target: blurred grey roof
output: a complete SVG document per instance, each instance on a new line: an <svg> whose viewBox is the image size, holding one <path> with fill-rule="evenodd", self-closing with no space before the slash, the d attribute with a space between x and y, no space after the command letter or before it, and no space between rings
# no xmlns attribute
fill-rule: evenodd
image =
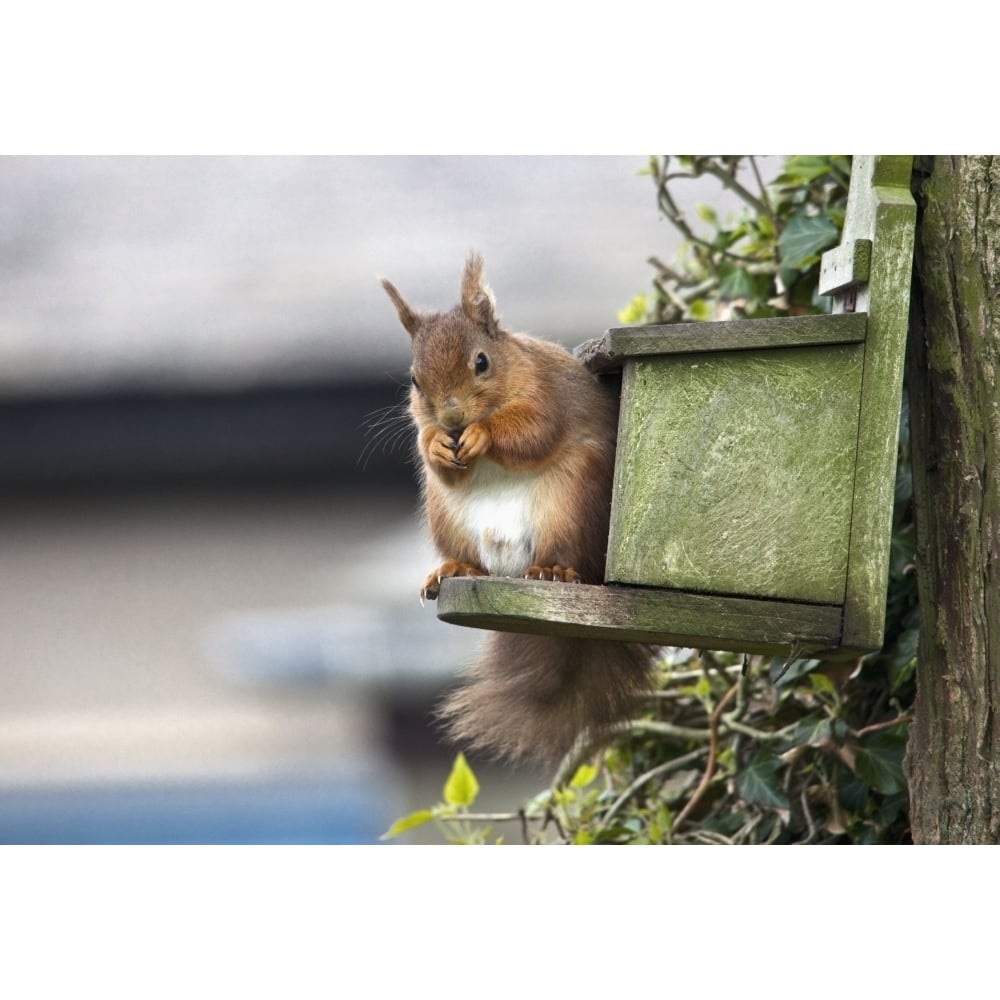
<svg viewBox="0 0 1000 1000"><path fill-rule="evenodd" d="M481 251L506 325L574 345L614 324L616 311L650 283L649 254L669 255L678 242L672 229L657 217L652 183L636 174L646 161L643 157L0 157L0 397L109 386L223 388L284 380L381 378L406 370L408 343L376 279L388 275L413 305L447 309L457 300L459 271L470 247ZM715 189L690 186L692 200L718 200Z"/></svg>

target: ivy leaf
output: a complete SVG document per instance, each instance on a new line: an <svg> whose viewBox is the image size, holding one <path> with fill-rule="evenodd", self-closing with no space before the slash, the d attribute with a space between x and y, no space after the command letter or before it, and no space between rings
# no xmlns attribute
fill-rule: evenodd
<svg viewBox="0 0 1000 1000"><path fill-rule="evenodd" d="M831 167L828 156L791 156L786 159L783 172L776 180L777 184L786 185L803 186L814 180L831 172Z"/></svg>
<svg viewBox="0 0 1000 1000"><path fill-rule="evenodd" d="M409 814L395 821L391 826L387 832L382 835L380 839L384 840L394 838L409 830L422 825L433 819L433 812L428 809L422 809Z"/></svg>
<svg viewBox="0 0 1000 1000"><path fill-rule="evenodd" d="M736 784L741 796L746 803L768 808L789 809L789 803L778 782L779 762L769 750L761 749L756 752L746 767L736 778Z"/></svg>
<svg viewBox="0 0 1000 1000"><path fill-rule="evenodd" d="M704 222L713 226L718 227L718 216L715 209L708 205L698 203L695 210L699 218Z"/></svg>
<svg viewBox="0 0 1000 1000"><path fill-rule="evenodd" d="M796 659L784 670L786 660L779 657L771 659L769 667L769 675L774 683L779 686L785 686L805 675L811 674L820 663L818 659Z"/></svg>
<svg viewBox="0 0 1000 1000"><path fill-rule="evenodd" d="M585 763L579 766L570 781L570 786L574 788L581 789L590 784L596 777L598 773L598 769L592 765Z"/></svg>
<svg viewBox="0 0 1000 1000"><path fill-rule="evenodd" d="M718 291L719 297L725 301L737 299L752 298L755 294L756 288L751 276L741 269L734 268L726 272L719 284Z"/></svg>
<svg viewBox="0 0 1000 1000"><path fill-rule="evenodd" d="M832 696L836 696L836 689L834 683L826 674L817 672L810 674L809 679L810 685L813 691L818 694L824 694Z"/></svg>
<svg viewBox="0 0 1000 1000"><path fill-rule="evenodd" d="M891 690L895 692L912 678L916 668L916 659L919 636L919 631L916 627L902 631L885 660L887 672Z"/></svg>
<svg viewBox="0 0 1000 1000"><path fill-rule="evenodd" d="M798 722L788 737L791 746L807 745L813 747L818 747L832 740L832 734L831 721L827 718L808 717Z"/></svg>
<svg viewBox="0 0 1000 1000"><path fill-rule="evenodd" d="M810 215L803 211L799 211L790 218L778 239L778 246L783 267L802 269L810 259L836 244L839 237L839 232L835 224L824 215Z"/></svg>
<svg viewBox="0 0 1000 1000"><path fill-rule="evenodd" d="M641 293L635 295L627 305L617 312L618 321L624 324L629 325L640 323L644 320L648 310L648 303L645 295Z"/></svg>
<svg viewBox="0 0 1000 1000"><path fill-rule="evenodd" d="M702 298L697 298L688 303L688 314L691 319L698 321L709 321L712 317L712 310L709 304Z"/></svg>
<svg viewBox="0 0 1000 1000"><path fill-rule="evenodd" d="M855 758L855 769L858 777L882 794L891 795L906 791L906 782L902 769L902 760L906 741L905 734L899 731L886 730L872 735L864 745L858 749Z"/></svg>
<svg viewBox="0 0 1000 1000"><path fill-rule="evenodd" d="M479 792L479 784L463 753L459 752L456 757L451 772L446 781L443 792L444 800L449 805L460 807L467 807L473 804Z"/></svg>

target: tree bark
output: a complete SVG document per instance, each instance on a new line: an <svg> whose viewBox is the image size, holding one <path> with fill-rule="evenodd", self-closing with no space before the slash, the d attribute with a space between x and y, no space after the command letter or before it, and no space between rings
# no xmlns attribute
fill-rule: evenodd
<svg viewBox="0 0 1000 1000"><path fill-rule="evenodd" d="M906 763L910 787L912 832L915 843L995 843L1000 841L1000 441L1000 392L996 383L1000 359L1000 157L935 157L915 194L918 203L913 308L906 375L909 392L921 626L917 670L917 693Z"/></svg>

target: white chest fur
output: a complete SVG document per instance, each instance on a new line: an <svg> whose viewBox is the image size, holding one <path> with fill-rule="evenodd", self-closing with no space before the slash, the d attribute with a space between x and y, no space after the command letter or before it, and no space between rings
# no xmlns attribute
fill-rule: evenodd
<svg viewBox="0 0 1000 1000"><path fill-rule="evenodd" d="M532 511L534 507L538 476L522 473L510 473L491 461L480 459L476 464L470 482L453 496L454 512L471 536L473 543L478 549L481 564L492 576L521 576L531 563L535 545Z"/></svg>

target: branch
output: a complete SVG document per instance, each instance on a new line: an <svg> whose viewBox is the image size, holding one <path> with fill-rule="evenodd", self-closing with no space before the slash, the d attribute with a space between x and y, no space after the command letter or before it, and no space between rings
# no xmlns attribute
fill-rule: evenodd
<svg viewBox="0 0 1000 1000"><path fill-rule="evenodd" d="M803 785L800 795L800 802L808 827L808 836L803 843L808 844L813 840L817 832L817 828L808 805L808 785Z"/></svg>
<svg viewBox="0 0 1000 1000"><path fill-rule="evenodd" d="M731 174L710 161L702 166L702 171L714 177L756 211L761 214L772 216L770 206L764 201L756 196L738 181L735 176L735 169ZM750 157L759 184L760 178L753 157Z"/></svg>
<svg viewBox="0 0 1000 1000"><path fill-rule="evenodd" d="M786 739L788 731L795 728L795 723L776 731L765 731L754 728L731 717L725 717L721 720L723 728L739 733L763 742L776 742Z"/></svg>
<svg viewBox="0 0 1000 1000"><path fill-rule="evenodd" d="M476 822L499 822L514 821L522 819L527 815L523 809L516 812L504 813L458 813L453 816L440 817L447 822L456 820ZM534 819L543 819L544 812L536 814L532 814L526 818Z"/></svg>
<svg viewBox="0 0 1000 1000"><path fill-rule="evenodd" d="M739 692L739 682L731 687L715 707L709 718L709 759L702 779L694 794L673 823L674 829L685 820L700 800L708 786L714 773L718 746L718 723L725 705Z"/></svg>
<svg viewBox="0 0 1000 1000"><path fill-rule="evenodd" d="M755 156L749 156L750 163L752 168L759 188L761 193L761 199L766 208L766 213L773 222L777 222L774 212L769 193L766 186L763 181L757 164L757 160Z"/></svg>
<svg viewBox="0 0 1000 1000"><path fill-rule="evenodd" d="M912 722L912 713L904 713L893 719L866 726L858 730L852 730L853 736L860 737L875 732L893 727L902 723L908 724Z"/></svg>
<svg viewBox="0 0 1000 1000"><path fill-rule="evenodd" d="M679 209L667 185L669 177L665 176L660 182L658 203L661 209L670 221L688 241L699 245L705 248L711 253L717 253L728 259L741 263L754 263L754 258L744 256L723 248L719 248L712 243L697 235L688 224L684 216Z"/></svg>
<svg viewBox="0 0 1000 1000"><path fill-rule="evenodd" d="M694 740L703 741L712 739L710 730L678 726L670 723L652 720L640 719L634 720L627 724L627 731L633 733L641 733L645 732L687 740Z"/></svg>
<svg viewBox="0 0 1000 1000"><path fill-rule="evenodd" d="M611 820L629 798L643 785L654 778L680 769L687 764L696 761L705 753L705 749L699 749L682 756L663 763L645 772L633 781L609 808L596 827L596 834L607 828Z"/></svg>

